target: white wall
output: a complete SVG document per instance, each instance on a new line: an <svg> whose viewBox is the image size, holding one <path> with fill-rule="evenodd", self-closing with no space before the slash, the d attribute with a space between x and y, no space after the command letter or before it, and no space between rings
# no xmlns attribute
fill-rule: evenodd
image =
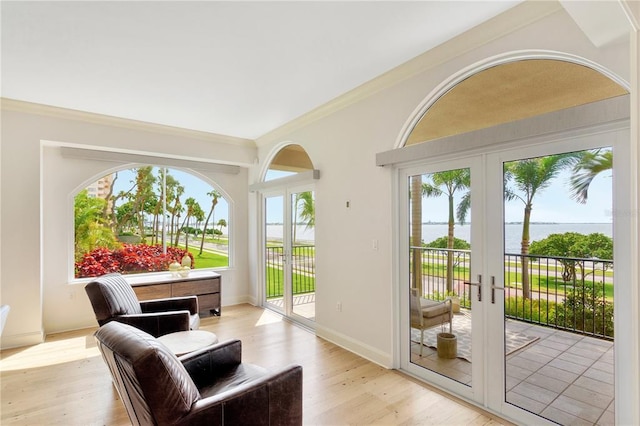
<svg viewBox="0 0 640 426"><path fill-rule="evenodd" d="M526 5L477 28L421 56L391 73L401 77L393 84L388 76L383 76L358 92L349 94L333 103L334 108L324 107L272 134L258 139L260 164L256 169L263 168L275 146L286 140L303 146L322 176L316 185L316 275L317 291L316 318L318 334L385 366L394 366L395 318L397 306L394 296L393 254L394 250L394 185L391 170L375 167L375 153L396 148L405 125L428 95L453 75L482 60L519 51L550 50L573 54L600 64L628 82L630 74L629 45L624 42L598 49L594 47L566 13L556 5L555 9L542 5ZM545 17L538 20L533 19L537 6ZM343 310L337 313L336 304L340 300ZM373 249L373 239L378 240L378 250ZM368 88L372 89L366 96L360 93ZM351 208L345 208L345 200L350 200Z"/></svg>
<svg viewBox="0 0 640 426"><path fill-rule="evenodd" d="M11 311L2 338L3 348L38 343L44 334L95 325L95 319L82 285L69 283L73 232L73 194L82 184L122 165L118 163L64 158L55 143L72 143L90 147L158 154L182 158L211 160L244 166L238 175L200 172L202 176L216 182L231 198L234 266L223 272L222 304L233 304L249 300L247 241L248 202L247 197L247 166L253 162L256 152L253 142L130 122L86 114L81 114L3 101L2 120L2 189L1 290L2 304L11 304Z"/></svg>

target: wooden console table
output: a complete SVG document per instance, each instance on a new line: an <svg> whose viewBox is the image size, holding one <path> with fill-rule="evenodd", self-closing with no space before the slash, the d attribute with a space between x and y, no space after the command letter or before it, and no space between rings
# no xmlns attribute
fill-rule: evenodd
<svg viewBox="0 0 640 426"><path fill-rule="evenodd" d="M191 272L190 277L180 278L171 278L155 280L147 282L135 282L131 284L134 291L140 300L196 295L198 299L200 314L212 314L217 316L221 316L221 275L214 272Z"/></svg>

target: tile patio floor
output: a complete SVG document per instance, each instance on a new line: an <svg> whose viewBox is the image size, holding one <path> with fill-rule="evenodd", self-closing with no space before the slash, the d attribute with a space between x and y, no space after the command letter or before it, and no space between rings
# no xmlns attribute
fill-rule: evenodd
<svg viewBox="0 0 640 426"><path fill-rule="evenodd" d="M307 293L297 296L293 296L293 309L294 313L310 320L315 320L315 293ZM284 301L282 297L278 298L272 298L268 299L269 303L282 309L284 308Z"/></svg>
<svg viewBox="0 0 640 426"><path fill-rule="evenodd" d="M506 322L509 329L530 336L538 336L539 340L507 356L506 363L506 401L562 425L614 425L614 370L613 343L611 342L511 320ZM452 360L438 358L435 350L427 347L423 349L423 358L419 358L419 344L412 344L412 362L433 370L467 384L471 383L471 363L457 358Z"/></svg>

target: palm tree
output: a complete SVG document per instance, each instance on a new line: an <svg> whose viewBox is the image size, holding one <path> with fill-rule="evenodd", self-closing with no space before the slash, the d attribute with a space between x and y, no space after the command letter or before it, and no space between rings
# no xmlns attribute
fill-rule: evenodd
<svg viewBox="0 0 640 426"><path fill-rule="evenodd" d="M225 219L222 218L218 220L217 224L219 228L218 230L219 232L219 236L222 235L222 228L227 226L227 223Z"/></svg>
<svg viewBox="0 0 640 426"><path fill-rule="evenodd" d="M202 255L204 243L206 235L208 224L213 214L215 208L218 202L218 200L221 196L221 194L215 190L209 191L207 195L212 197L212 202L210 210L204 224L204 227L200 246L199 255Z"/></svg>
<svg viewBox="0 0 640 426"><path fill-rule="evenodd" d="M313 228L315 224L315 216L313 194L310 190L305 192L297 193L294 200L294 208L293 239L294 245L296 240L296 232L299 213L299 218L305 223L305 229Z"/></svg>
<svg viewBox="0 0 640 426"><path fill-rule="evenodd" d="M182 224L182 225L178 231L178 236L180 229L184 229L185 237L185 250L189 251L188 250L188 240L189 232L188 228L189 224L189 219L196 215L197 208L201 210L199 205L193 196L186 199L185 204L187 207L186 215Z"/></svg>
<svg viewBox="0 0 640 426"><path fill-rule="evenodd" d="M605 150L600 149L593 151L585 151L581 152L577 162L574 166L572 171L573 173L570 179L571 191L571 197L581 204L586 203L588 196L588 190L591 183L596 176L604 171L611 170L613 166L613 152L608 149Z"/></svg>
<svg viewBox="0 0 640 426"><path fill-rule="evenodd" d="M513 181L517 192L505 185L505 200L512 200L518 199L524 203L524 212L521 245L521 258L522 290L524 298L530 298L531 294L530 287L528 265L528 258L530 239L530 222L533 205L533 200L536 195L551 185L552 180L559 174L561 170L575 162L576 153L568 153L522 160L506 163L504 167L505 178L507 182Z"/></svg>
<svg viewBox="0 0 640 426"><path fill-rule="evenodd" d="M170 229L176 233L174 242L173 246L177 246L180 232L179 221L180 216L183 209L180 199L184 192L185 188L176 182L176 184L172 190L174 198L174 204L171 210L171 220ZM169 187L167 191L169 195Z"/></svg>
<svg viewBox="0 0 640 426"><path fill-rule="evenodd" d="M454 254L452 250L454 247L454 229L455 225L454 206L454 196L458 190L469 190L471 182L470 168L462 168L464 169L449 170L430 174L431 182L426 182L422 184L422 192L425 197L438 197L442 195L446 195L448 199L448 204L447 267L447 292L453 292L453 276ZM463 224L470 206L470 193L467 191L458 207L456 218Z"/></svg>
<svg viewBox="0 0 640 426"><path fill-rule="evenodd" d="M149 212L153 200L156 196L153 190L153 185L156 179L152 173L152 166L144 166L146 167L141 167L136 170L136 190L133 201L134 203L134 212L137 216L138 230L142 243L146 243L146 232L144 228L145 222L144 220L145 214Z"/></svg>
<svg viewBox="0 0 640 426"><path fill-rule="evenodd" d="M144 244L146 233L144 227L144 222L145 214L151 212L153 203L156 198L153 187L156 178L152 175L152 166L146 166L135 169L131 169L135 172L135 180L131 182L133 186L127 191L122 191L116 196L112 198L113 206L118 199L127 199L128 201L115 209L113 213L117 229L119 233L123 227L137 225L139 235Z"/></svg>

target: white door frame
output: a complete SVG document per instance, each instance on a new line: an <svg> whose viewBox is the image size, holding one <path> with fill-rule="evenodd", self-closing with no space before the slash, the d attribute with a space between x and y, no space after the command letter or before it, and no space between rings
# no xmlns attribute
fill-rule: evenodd
<svg viewBox="0 0 640 426"><path fill-rule="evenodd" d="M261 254L260 295L261 305L270 309L273 309L301 324L311 329L315 329L315 321L309 319L295 313L292 304L293 299L291 277L292 271L291 267L292 263L291 247L292 243L291 227L293 215L292 216L291 196L296 193L308 191L315 192L314 183L299 183L295 182L293 183L275 187L260 192L261 230ZM266 279L265 275L266 267L266 262L264 256L266 244L266 198L281 196L283 199L283 243L284 251L283 255L284 259L283 272L283 298L284 308L281 310L268 303L266 297Z"/></svg>
<svg viewBox="0 0 640 426"><path fill-rule="evenodd" d="M630 230L636 230L635 212L637 188L635 180L631 178L631 155L629 123L627 119L556 133L493 144L487 143L481 147L475 146L473 151L480 153L489 161L517 159L602 146L613 146L615 159L614 164L613 194L615 273L618 282L632 282L632 236ZM634 390L636 377L627 373L635 368L629 363L637 354L637 336L631 335L631 328L620 326L630 318L638 318L638 314L632 311L634 290L628 286L616 286L615 293L616 306L615 311L615 404L616 418L628 418L634 407L627 395ZM435 378L431 383L505 418L528 423L540 422L544 420L504 402L504 356L488 356L485 370L480 378L486 378L490 371L501 372L500 380L482 381L484 402L480 402L478 396L463 389L459 391ZM402 224L403 209L408 207L408 194L402 188L403 172L411 167L415 170L419 170L418 164L439 163L452 160L471 153L448 148L443 140L433 151L438 155L423 157L408 164L394 163L399 167L395 172L397 193L396 240L399 253L408 245ZM408 314L408 308L402 297L405 286L402 269L407 267L399 254L394 262L396 282L394 295L397 303L395 353L398 357L395 366L405 369L403 349L408 327L402 321ZM500 256L487 256L486 276L495 276L499 286L503 280L503 266ZM485 235L500 238L499 248L503 246L502 227L499 221L485 222ZM494 327L490 327L484 343L496 345L504 351L503 327L497 335ZM487 170L486 184L502 186L502 168L493 167L500 170ZM502 205L502 191L495 191L487 194L486 205ZM503 321L503 315L498 315L495 310L487 309L483 319L494 324L498 321ZM503 306L504 295L496 293L496 306ZM490 299L489 286L484 286L483 293L484 300ZM577 141L581 142L580 148L575 148ZM406 369L407 373L415 375L411 369ZM454 144L458 148L465 144ZM501 386L494 386L497 381ZM478 379L474 373L474 380Z"/></svg>
<svg viewBox="0 0 640 426"><path fill-rule="evenodd" d="M484 405L484 368L484 355L481 350L472 352L472 385L468 386L440 374L411 363L410 344L409 303L407 293L410 280L408 267L409 263L409 176L470 167L472 184L471 191L472 220L471 231L472 248L475 242L478 247L483 239L484 228L482 215L484 208L482 193L482 158L477 155L430 162L399 169L400 221L399 230L399 264L406 266L399 270L399 288L400 314L399 319L401 344L399 349L401 369L438 387L449 391L478 405ZM483 347L483 323L485 315L484 308L485 302L478 302L478 287L471 287L471 298L473 302L472 321L472 346ZM471 256L471 268L474 278L484 270L482 251L476 249Z"/></svg>

